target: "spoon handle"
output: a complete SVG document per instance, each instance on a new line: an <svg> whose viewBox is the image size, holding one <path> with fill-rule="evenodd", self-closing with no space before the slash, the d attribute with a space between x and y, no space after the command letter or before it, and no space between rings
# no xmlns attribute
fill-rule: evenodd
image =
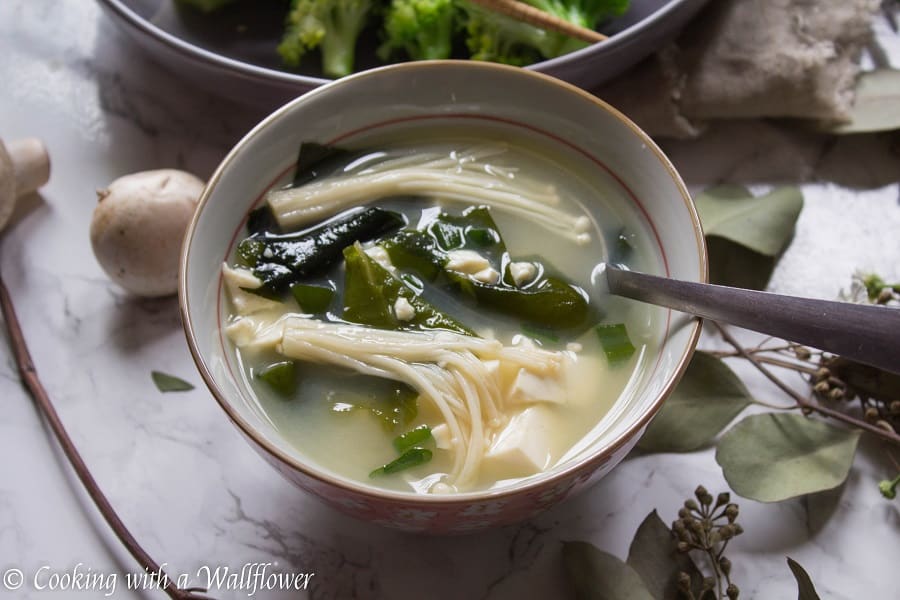
<svg viewBox="0 0 900 600"><path fill-rule="evenodd" d="M610 290L613 294L671 308L701 317L723 322L810 346L885 370L900 374L900 310L881 306L803 298L715 285L682 281L623 270L607 264L607 279Z"/></svg>

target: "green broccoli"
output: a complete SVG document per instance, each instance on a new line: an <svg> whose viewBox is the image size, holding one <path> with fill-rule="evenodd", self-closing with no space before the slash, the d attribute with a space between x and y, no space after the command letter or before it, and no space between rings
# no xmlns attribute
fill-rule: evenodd
<svg viewBox="0 0 900 600"><path fill-rule="evenodd" d="M236 0L178 0L179 3L185 6L189 6L192 8L204 13L211 13L225 6L234 2Z"/></svg>
<svg viewBox="0 0 900 600"><path fill-rule="evenodd" d="M627 10L630 0L522 0L522 1L548 13L580 26L590 29L595 28L599 23L608 18L622 15Z"/></svg>
<svg viewBox="0 0 900 600"><path fill-rule="evenodd" d="M377 52L382 59L386 61L395 50L403 50L411 58L416 60L429 59L445 59L451 55L455 12L453 0L392 0L386 12L384 26L385 40Z"/></svg>
<svg viewBox="0 0 900 600"><path fill-rule="evenodd" d="M339 77L349 74L353 71L356 41L360 33L367 23L373 8L373 0L293 0L287 19L286 29L282 40L278 47L278 51L287 66L296 67L307 52L318 47L321 51L323 72L328 76Z"/></svg>
<svg viewBox="0 0 900 600"><path fill-rule="evenodd" d="M501 14L486 10L475 4L464 1L461 5L466 15L466 42L472 59L497 62L522 66L547 58L558 56L562 46L569 38L556 32L549 32Z"/></svg>

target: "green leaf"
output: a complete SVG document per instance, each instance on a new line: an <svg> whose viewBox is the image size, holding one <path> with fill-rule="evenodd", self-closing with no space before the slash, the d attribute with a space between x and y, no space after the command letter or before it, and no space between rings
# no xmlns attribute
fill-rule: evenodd
<svg viewBox="0 0 900 600"><path fill-rule="evenodd" d="M706 236L717 236L739 244L758 253L772 257L776 256L784 250L793 234L795 223L803 205L802 191L795 187L778 188L763 196L755 197L741 186L724 185L707 189L696 197L695 201Z"/></svg>
<svg viewBox="0 0 900 600"><path fill-rule="evenodd" d="M809 575L801 565L789 557L787 557L787 562L798 584L798 600L820 600Z"/></svg>
<svg viewBox="0 0 900 600"><path fill-rule="evenodd" d="M685 452L694 450L708 444L745 408L753 401L744 385L723 361L707 353L697 351L679 384L650 425L638 445L640 449L650 452Z"/></svg>
<svg viewBox="0 0 900 600"><path fill-rule="evenodd" d="M835 134L848 134L894 130L900 128L900 70L890 69L878 69L861 74L856 85L856 96L847 121L838 123L820 123L818 129Z"/></svg>
<svg viewBox="0 0 900 600"><path fill-rule="evenodd" d="M677 588L678 572L689 573L696 587L699 587L702 576L688 555L677 551L677 543L672 533L655 510L646 517L637 530L630 547L627 562L640 576L654 599L661 600L680 600L681 596Z"/></svg>
<svg viewBox="0 0 900 600"><path fill-rule="evenodd" d="M151 374L152 379L159 391L164 393L169 392L188 391L195 388L192 384L177 377L158 371L153 370Z"/></svg>
<svg viewBox="0 0 900 600"><path fill-rule="evenodd" d="M563 542L563 561L568 578L575 591L575 597L579 600L654 600L640 576L634 569L616 557L600 550L585 542Z"/></svg>
<svg viewBox="0 0 900 600"><path fill-rule="evenodd" d="M836 487L846 479L854 457L860 432L842 429L793 413L768 413L749 416L730 429L719 441L716 457L731 488L741 496L764 502L775 502Z"/></svg>

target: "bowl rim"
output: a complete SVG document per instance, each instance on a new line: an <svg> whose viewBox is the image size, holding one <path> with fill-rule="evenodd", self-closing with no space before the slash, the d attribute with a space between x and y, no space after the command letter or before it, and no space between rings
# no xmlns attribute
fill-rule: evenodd
<svg viewBox="0 0 900 600"><path fill-rule="evenodd" d="M307 75L274 69L226 56L190 42L163 29L140 15L121 0L100 0L100 2L115 13L126 23L138 32L149 35L159 40L171 49L196 62L201 62L217 68L235 71L243 76L262 81L274 81L304 88L315 88L344 78L336 79ZM658 22L665 19L682 4L694 0L668 0L664 5L659 7L647 16L624 29L611 35L601 45L593 44L566 54L527 65L524 69L544 73L580 59L611 45L626 45L645 28L652 27ZM350 75L363 72L359 71Z"/></svg>
<svg viewBox="0 0 900 600"><path fill-rule="evenodd" d="M328 83L292 100L270 114L249 131L229 152L206 183L185 235L180 255L178 296L183 328L192 358L205 383L220 406L239 430L260 449L282 464L316 481L348 492L383 501L430 505L468 504L474 501L491 501L510 496L515 496L558 483L586 470L592 473L637 435L654 417L680 380L695 350L703 322L698 318L693 321L687 344L672 373L648 409L622 433L603 448L552 473L537 474L533 479L499 488L450 494L424 494L384 489L332 475L321 468L311 467L272 443L234 408L216 382L211 370L201 354L190 315L190 299L187 292L187 267L197 224L219 180L245 146L264 130L277 125L280 120L308 98L326 94L335 86L343 86L388 72L443 68L449 66L496 71L501 76L517 76L531 78L580 96L617 119L635 134L657 158L673 180L688 212L699 252L700 282L708 283L708 253L698 213L686 185L670 160L648 135L622 113L604 101L574 85L545 74L501 64L460 60L437 60L394 64L360 72Z"/></svg>

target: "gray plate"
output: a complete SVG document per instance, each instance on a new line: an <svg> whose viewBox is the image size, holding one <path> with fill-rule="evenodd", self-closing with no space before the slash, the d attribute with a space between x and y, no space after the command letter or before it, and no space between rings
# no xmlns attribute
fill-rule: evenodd
<svg viewBox="0 0 900 600"><path fill-rule="evenodd" d="M188 77L202 87L242 102L263 107L274 107L329 80L321 76L315 55L295 73L281 69L276 49L281 32L284 4L276 2L257 2L247 8L239 4L212 16L204 16L176 7L174 0L100 0L101 4L114 19L121 24L134 40L169 68ZM608 24L604 30L609 40L557 58L533 64L527 68L557 77L587 89L592 89L624 71L674 37L681 28L708 0L633 0L626 15ZM377 42L371 33L361 37L357 69L376 66L373 48Z"/></svg>

